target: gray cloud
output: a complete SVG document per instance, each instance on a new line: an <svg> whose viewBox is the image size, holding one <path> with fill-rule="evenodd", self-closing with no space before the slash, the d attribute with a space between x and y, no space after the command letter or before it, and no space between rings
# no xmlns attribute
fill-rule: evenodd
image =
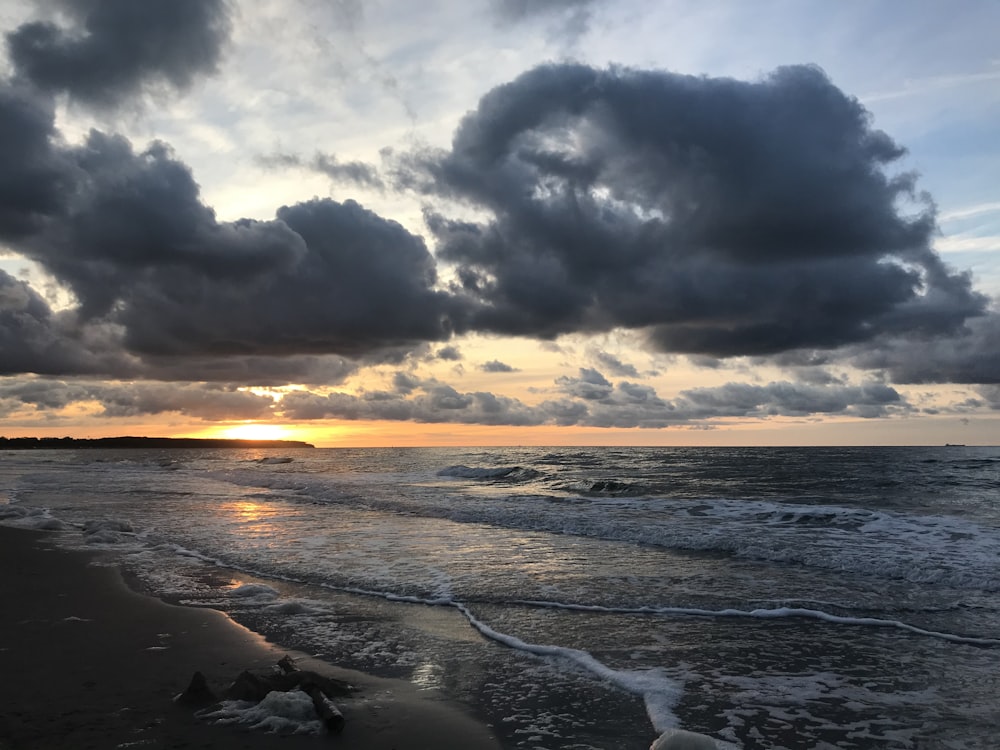
<svg viewBox="0 0 1000 750"><path fill-rule="evenodd" d="M558 31L570 40L576 40L588 30L591 19L593 6L597 5L599 0L492 0L492 6L497 19L504 23L520 23L531 19L540 18L559 21Z"/></svg>
<svg viewBox="0 0 1000 750"><path fill-rule="evenodd" d="M528 426L542 424L546 418L545 414L525 405L518 400L485 392L460 393L450 386L439 383L424 383L415 395L384 392L367 392L359 396L334 392L326 396L301 392L289 393L281 402L283 417L293 420L307 420L333 418L349 420L400 420L424 423L453 423Z"/></svg>
<svg viewBox="0 0 1000 750"><path fill-rule="evenodd" d="M459 349L454 346L446 346L441 348L435 353L435 357L439 359L453 361L457 361L463 358Z"/></svg>
<svg viewBox="0 0 1000 750"><path fill-rule="evenodd" d="M358 362L333 355L316 356L304 355L281 356L245 355L214 356L208 355L157 356L151 355L140 357L126 351L123 341L124 331L121 326L102 321L81 321L73 311L53 312L47 303L27 284L12 277L0 270L0 376L27 373L43 375L88 375L115 378L144 378L169 381L206 381L249 385L276 386L292 382L334 384L341 382L359 368Z"/></svg>
<svg viewBox="0 0 1000 750"><path fill-rule="evenodd" d="M870 114L815 67L784 67L758 83L615 68L604 70L567 64L541 66L488 93L460 125L449 152L428 151L397 162L398 184L474 205L492 217L481 223L449 219L431 210L426 216L442 258L457 265L458 291L482 305L469 325L501 333L549 337L572 331L606 331L618 326L645 330L655 350L718 356L773 354L800 348L832 348L872 339L880 333L946 335L986 309L986 299L972 290L970 276L949 270L929 247L936 228L934 206L917 194L914 175L886 173L904 150L870 124ZM918 213L904 214L901 204L918 205Z"/></svg>
<svg viewBox="0 0 1000 750"><path fill-rule="evenodd" d="M59 214L65 204L65 194L76 185L72 174L73 165L65 156L53 149L51 144L57 135L52 101L25 87L0 84L0 238L18 238L35 232L48 218Z"/></svg>
<svg viewBox="0 0 1000 750"><path fill-rule="evenodd" d="M107 340L100 329L81 327L70 313L54 313L46 302L27 284L0 270L0 375L27 373L48 374L79 373L101 374L114 370L129 370L131 365L117 346Z"/></svg>
<svg viewBox="0 0 1000 750"><path fill-rule="evenodd" d="M872 382L858 386L821 386L783 382L777 382L762 386L739 383L730 383L720 387L693 389L681 392L679 400L687 404L686 410L689 415L705 418L729 417L806 416L813 414L842 414L870 418L885 415L889 408L906 408L905 402L895 389L882 383Z"/></svg>
<svg viewBox="0 0 1000 750"><path fill-rule="evenodd" d="M614 375L621 377L639 377L639 373L633 365L623 362L618 358L604 351L596 351L592 354L599 364Z"/></svg>
<svg viewBox="0 0 1000 750"><path fill-rule="evenodd" d="M160 142L137 154L126 139L92 130L82 146L62 148L52 137L52 109L36 106L11 86L0 87L0 106L18 115L6 123L22 150L0 146L0 154L13 175L23 176L25 196L14 195L4 204L0 232L17 250L36 261L74 292L83 322L105 321L121 328L123 344L135 355L178 357L338 355L377 360L396 360L408 349L451 336L449 317L460 313L458 302L436 288L436 266L422 239L351 201L317 200L280 208L274 221L218 222L212 209L203 203L191 171Z"/></svg>
<svg viewBox="0 0 1000 750"><path fill-rule="evenodd" d="M562 390L574 397L589 401L601 400L610 397L613 389L612 385L599 371L589 368L580 368L578 377L561 376L556 382Z"/></svg>
<svg viewBox="0 0 1000 750"><path fill-rule="evenodd" d="M365 188L383 189L385 186L377 168L373 165L356 160L341 162L335 154L316 153L309 161L295 154L275 153L256 157L255 161L261 166L267 169L292 168L306 169L325 175L336 182L353 184Z"/></svg>
<svg viewBox="0 0 1000 750"><path fill-rule="evenodd" d="M225 0L52 0L47 4L57 9L66 26L49 21L32 21L7 34L8 53L17 73L43 91L66 93L75 100L97 108L116 107L146 90L162 88L181 90L188 89L198 76L216 70L230 31L229 12Z"/></svg>
<svg viewBox="0 0 1000 750"><path fill-rule="evenodd" d="M274 398L238 390L232 386L192 383L180 385L173 383L97 383L89 381L70 382L54 380L31 380L0 383L0 400L19 403L45 409L59 409L83 402L95 402L103 408L98 417L117 418L149 416L167 413L183 413L192 417L209 421L255 419L268 418L273 412Z"/></svg>
<svg viewBox="0 0 1000 750"><path fill-rule="evenodd" d="M654 429L678 425L707 425L718 419L748 417L760 418L836 414L871 418L911 409L894 388L878 383L821 387L784 382L758 386L730 383L720 387L687 390L671 401L660 397L652 387L625 381L612 385L597 371L582 369L578 378L560 378L555 384L564 395L532 406L515 399L483 391L461 392L444 383L403 372L395 373L392 391L365 391L360 394L334 393L324 395L302 390L288 392L282 400L237 389L234 385L203 383L178 384L158 382L100 383L84 380L0 380L0 409L9 414L20 404L48 410L60 409L81 403L97 403L102 409L98 416L125 418L177 412L208 421L243 419L280 419L299 421L326 419L410 421L414 422L524 426L549 425ZM984 386L981 395L995 407L997 395Z"/></svg>
<svg viewBox="0 0 1000 750"><path fill-rule="evenodd" d="M872 346L859 349L847 360L859 368L885 370L896 383L935 383L1000 384L1000 313L994 311L984 316L971 319L950 337L927 337L921 340L885 336Z"/></svg>
<svg viewBox="0 0 1000 750"><path fill-rule="evenodd" d="M123 374L120 369L111 369L105 373L112 377L140 377L168 381L203 381L267 387L278 387L289 383L330 385L340 383L360 368L359 362L335 355L240 355L198 356L181 354L174 356L145 355L141 358L135 357L130 373Z"/></svg>
<svg viewBox="0 0 1000 750"><path fill-rule="evenodd" d="M206 383L171 399L164 389L97 394L109 414L157 413L175 403L209 415L200 399L220 398L222 413L247 415L271 402L249 399L226 384L340 383L363 363L399 363L458 332L491 332L550 339L563 333L639 329L659 352L686 352L703 364L743 354L798 368L804 382L692 390L667 401L646 385L604 377L639 378L636 368L601 350L589 353L597 367L556 381L556 398L534 406L486 392L463 393L441 383L397 373L392 391L345 395L290 394L279 406L289 418L395 419L430 422L654 427L739 416L834 414L877 416L908 408L896 391L879 383L852 387L827 369L840 361L886 374L894 382L1000 383L1000 324L966 274L952 272L929 247L935 227L934 206L917 194L914 176L887 174L903 150L870 125L869 114L813 68L786 68L757 83L570 65L540 67L487 94L457 130L450 152L414 152L395 159L397 183L429 196L467 204L487 221L457 221L430 209L426 216L442 261L453 265L459 283L442 290L436 264L422 238L352 201L315 200L280 208L271 221L221 222L203 201L192 171L161 142L137 151L124 137L93 131L77 146L60 141L51 94L31 88L32 77L20 63L21 82L0 82L0 238L71 289L78 307L56 313L28 285L0 272L0 374L82 375ZM271 164L309 168L370 188L382 185L374 167L319 154L310 163L279 153ZM140 64L131 89L112 81L115 96L133 95L150 81L183 84ZM439 359L460 359L456 346L437 348ZM496 360L482 366L491 373L513 369ZM79 6L89 13L105 5L91 0Z"/></svg>
<svg viewBox="0 0 1000 750"><path fill-rule="evenodd" d="M197 185L188 167L175 159L168 146L158 143L137 154L125 138L92 130L83 146L53 151L67 164L64 181L71 184L54 219L43 224L35 234L21 239L17 248L47 268L56 278L69 285L79 300L84 317L103 316L142 286L177 283L188 273L210 281L235 283L290 269L307 251L301 239L283 223L246 221L218 223L212 210L201 202Z"/></svg>
<svg viewBox="0 0 1000 750"><path fill-rule="evenodd" d="M288 266L280 263L281 254L275 252L276 267L257 274L215 279L195 268L191 273L166 267L133 289L121 317L128 330L127 343L137 351L168 354L187 353L217 354L264 353L272 354L335 353L343 356L393 359L391 349L409 349L422 342L449 338L448 318L453 303L445 294L434 291L436 272L432 257L419 238L351 201L316 200L279 209L274 229L291 235L302 250Z"/></svg>
<svg viewBox="0 0 1000 750"><path fill-rule="evenodd" d="M488 362L483 363L480 367L482 371L490 373L509 373L518 372L519 370L510 365L497 360L493 360Z"/></svg>
<svg viewBox="0 0 1000 750"><path fill-rule="evenodd" d="M986 401L991 409L1000 410L1000 385L984 385L977 388L977 389L980 394Z"/></svg>
<svg viewBox="0 0 1000 750"><path fill-rule="evenodd" d="M113 387L101 387L93 390L93 397L101 403L106 417L130 417L177 412L208 421L266 419L272 416L274 401L271 397L216 385L147 383L117 388Z"/></svg>
<svg viewBox="0 0 1000 750"><path fill-rule="evenodd" d="M766 418L778 416L843 415L871 418L909 411L910 407L895 389L877 382L855 385L813 386L780 381L761 386L732 383L720 387L686 390L673 400L661 399L652 387L623 381L613 385L598 372L581 368L579 378L560 378L555 383L564 396L531 406L521 401L484 392L460 392L448 385L397 374L395 392L372 391L357 395L333 393L326 396L300 391L288 394L281 403L282 417L294 420L326 419L371 420L385 419L432 423L457 423L499 425L549 425L656 429L675 425L710 424L713 420L744 417Z"/></svg>

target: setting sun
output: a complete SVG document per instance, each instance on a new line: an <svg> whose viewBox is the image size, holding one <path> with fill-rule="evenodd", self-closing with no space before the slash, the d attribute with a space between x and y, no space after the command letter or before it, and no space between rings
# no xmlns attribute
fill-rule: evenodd
<svg viewBox="0 0 1000 750"><path fill-rule="evenodd" d="M277 425L262 423L244 423L225 428L218 433L220 437L245 440L279 440L288 438L288 429Z"/></svg>

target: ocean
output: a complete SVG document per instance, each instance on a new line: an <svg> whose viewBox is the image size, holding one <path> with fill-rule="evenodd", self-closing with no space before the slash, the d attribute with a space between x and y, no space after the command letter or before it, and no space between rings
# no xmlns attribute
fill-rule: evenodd
<svg viewBox="0 0 1000 750"><path fill-rule="evenodd" d="M4 524L51 529L61 545L101 549L137 585L168 601L218 609L286 647L300 649L335 664L410 681L468 706L510 748L647 748L662 733L677 727L711 736L720 748L995 749L1000 746L1000 448L950 446L881 448L573 448L6 451L0 454L0 518Z"/></svg>

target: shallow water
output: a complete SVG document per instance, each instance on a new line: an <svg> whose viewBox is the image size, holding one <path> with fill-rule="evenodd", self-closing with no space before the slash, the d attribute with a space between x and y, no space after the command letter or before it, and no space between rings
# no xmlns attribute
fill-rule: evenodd
<svg viewBox="0 0 1000 750"><path fill-rule="evenodd" d="M111 549L152 592L175 601L218 607L270 637L343 665L403 677L469 704L513 748L646 748L659 732L677 725L744 748L995 748L1000 707L1000 449L952 447L852 449L587 449L204 451L13 451L0 455L0 517L13 524L63 528L62 542Z"/></svg>

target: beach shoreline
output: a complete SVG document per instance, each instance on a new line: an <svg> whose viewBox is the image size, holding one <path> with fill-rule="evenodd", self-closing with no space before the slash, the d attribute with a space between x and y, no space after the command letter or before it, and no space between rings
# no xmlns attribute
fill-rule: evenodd
<svg viewBox="0 0 1000 750"><path fill-rule="evenodd" d="M216 610L172 605L128 588L118 566L100 564L99 553L60 549L51 533L0 526L0 706L0 750L112 748L216 748L222 750L334 746L372 750L411 747L487 749L501 747L491 729L432 691L420 691L410 683L344 670L271 643ZM347 721L342 735L277 735L208 723L195 716L193 710L172 701L199 670L218 695L242 670L267 670L288 653L299 666L350 682L358 692L337 702Z"/></svg>

